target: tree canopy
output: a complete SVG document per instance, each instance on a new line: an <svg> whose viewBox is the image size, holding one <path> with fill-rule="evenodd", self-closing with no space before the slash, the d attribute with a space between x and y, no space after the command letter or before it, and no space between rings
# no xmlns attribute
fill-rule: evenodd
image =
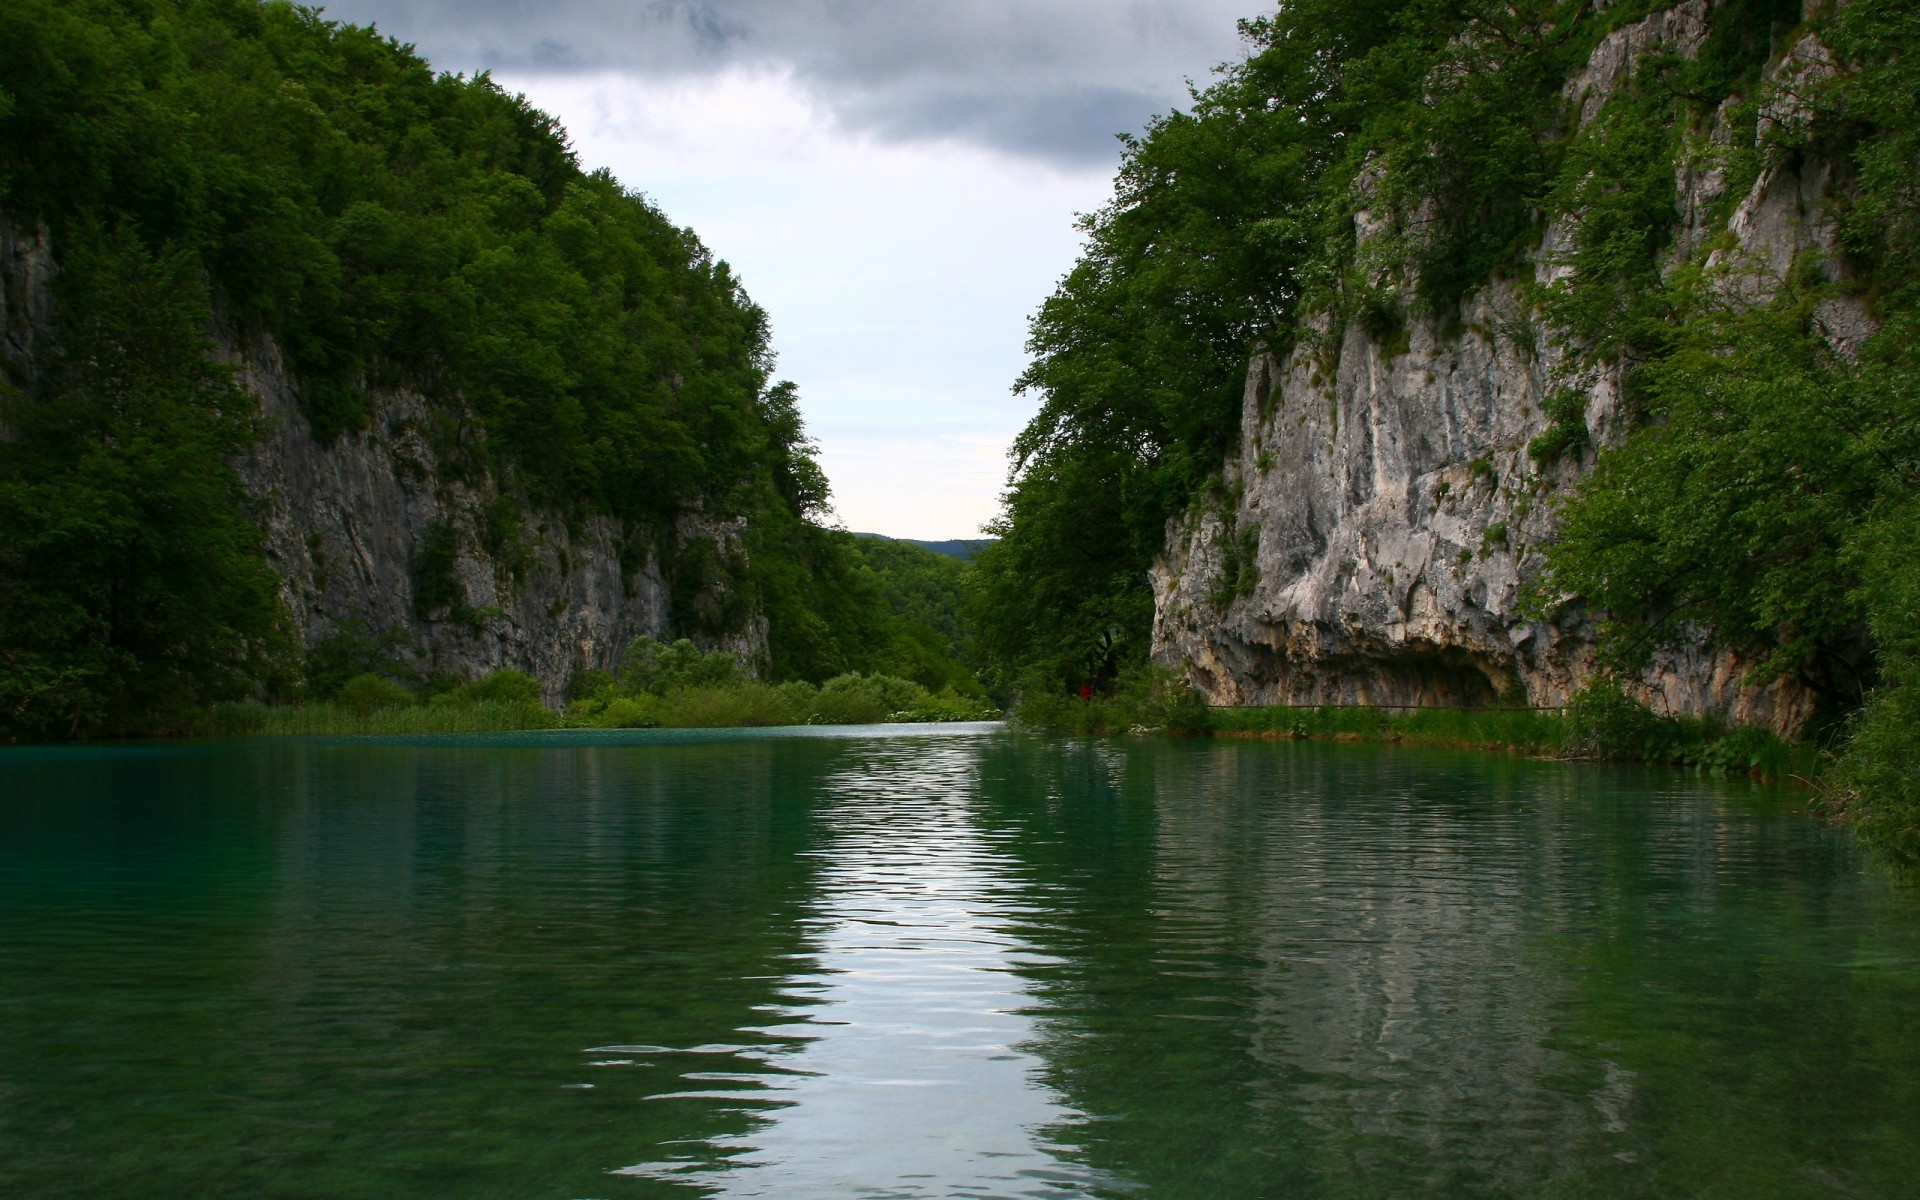
<svg viewBox="0 0 1920 1200"><path fill-rule="evenodd" d="M383 389L419 391L437 416L428 432L447 480L484 473L518 505L625 520L630 539L671 549L676 519L689 512L748 517L747 560L668 554L677 599L724 593L724 611L679 605L683 623L721 625L767 613L778 673L824 679L873 658L874 625L891 620L876 589L840 586L863 569L858 550L820 525L830 499L791 384L774 379L767 317L701 240L604 172L583 171L557 122L487 78L437 73L408 47L293 4L255 0L10 0L0 11L0 218L29 242L44 228L57 261L53 325L9 364L0 425L0 725L28 736L168 728L174 715L297 672L247 499L231 464L253 437L252 406L219 362L268 338L284 360L313 433L324 442L367 426Z"/></svg>

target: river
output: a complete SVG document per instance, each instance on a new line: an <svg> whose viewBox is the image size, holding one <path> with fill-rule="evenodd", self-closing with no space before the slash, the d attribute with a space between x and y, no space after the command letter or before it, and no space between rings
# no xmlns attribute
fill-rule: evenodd
<svg viewBox="0 0 1920 1200"><path fill-rule="evenodd" d="M642 732L36 748L0 751L0 1195L11 1197L1137 1197L1908 1197L1920 1195L1920 894L1890 884L1794 790L1645 769L1358 745L1157 739L1073 740L962 726L707 733Z"/></svg>

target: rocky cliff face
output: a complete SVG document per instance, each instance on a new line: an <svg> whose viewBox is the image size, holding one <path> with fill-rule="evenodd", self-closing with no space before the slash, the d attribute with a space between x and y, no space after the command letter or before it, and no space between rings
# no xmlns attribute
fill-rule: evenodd
<svg viewBox="0 0 1920 1200"><path fill-rule="evenodd" d="M707 541L724 558L740 555L741 520L682 517L665 548L603 516L568 523L557 513L529 509L501 492L456 421L409 392L384 395L370 429L322 446L313 439L272 343L259 339L237 361L244 386L262 401L263 436L239 468L254 496L287 607L309 641L357 621L370 631L400 630L402 648L423 675L439 671L468 678L502 666L522 669L541 681L550 702L557 700L576 669L609 667L635 636L665 637L678 626L661 554ZM739 628L701 639L757 664L765 662L765 624L754 617Z"/></svg>
<svg viewBox="0 0 1920 1200"><path fill-rule="evenodd" d="M1542 467L1529 456L1528 443L1553 425L1548 399L1573 388L1585 399L1582 418L1594 444L1604 446L1625 434L1618 369L1589 367L1513 282L1496 282L1468 299L1455 323L1416 320L1389 338L1321 316L1286 356L1256 356L1248 373L1238 452L1226 463L1219 493L1170 525L1166 550L1153 569L1156 659L1183 669L1213 703L1481 704L1504 700L1560 704L1596 670L1591 620L1575 603L1549 623L1520 613L1522 587L1541 567L1540 547L1555 535L1554 503L1592 464L1591 450ZM1682 214L1670 261L1702 261L1728 297L1749 302L1770 296L1805 255L1837 261L1833 227L1823 214L1834 182L1831 165L1806 159L1766 168L1721 223L1707 219L1727 190L1728 114L1725 106L1675 167ZM1719 714L1792 732L1811 714L1812 696L1788 680L1759 687L1746 681L1747 663L1698 639L1656 657L1637 684L1656 712ZM1592 121L1638 60L1651 53L1695 54L1707 35L1705 2L1693 0L1608 35L1565 91L1583 123ZM1773 64L1761 128L1805 119L1801 85L1832 68L1823 47L1808 37ZM1836 346L1849 353L1871 329L1858 305L1834 300L1820 314ZM1574 231L1556 221L1530 260L1536 283L1558 279ZM1383 226L1370 212L1364 174L1354 217L1362 255Z"/></svg>
<svg viewBox="0 0 1920 1200"><path fill-rule="evenodd" d="M244 337L225 327L213 330L217 351L235 368L240 384L260 402L260 440L236 466L256 501L269 559L282 580L281 594L298 631L308 643L355 626L375 636L392 634L396 652L423 678L437 672L470 679L500 666L524 670L540 681L549 703L557 703L577 669L611 667L633 637L675 635L689 626L692 613L675 611L675 592L663 561L677 556L739 561L743 521L723 516L684 516L668 534L653 536L605 516L566 521L559 513L532 509L500 488L478 451L476 432L412 392L381 393L369 429L323 445L313 437L276 346L265 336ZM0 223L0 354L27 388L52 326L51 281L59 267L47 234ZM765 619L750 614L696 640L729 650L756 669L766 661ZM679 595L680 608L724 609L725 597L712 588Z"/></svg>

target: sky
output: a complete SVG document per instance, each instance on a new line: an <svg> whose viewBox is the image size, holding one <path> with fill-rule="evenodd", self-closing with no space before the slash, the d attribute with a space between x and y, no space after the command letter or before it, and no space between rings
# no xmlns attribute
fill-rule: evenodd
<svg viewBox="0 0 1920 1200"><path fill-rule="evenodd" d="M1187 102L1187 80L1205 85L1215 65L1240 56L1235 19L1262 10L1261 0L337 0L325 13L411 43L440 70L491 75L564 123L584 168L604 168L699 235L769 313L780 378L792 379L847 528L910 538L972 537L996 513L1007 475L1006 447L1039 403L1011 390L1024 365L1027 320L1073 263L1082 240L1074 217L1106 203L1120 152L1117 136Z"/></svg>

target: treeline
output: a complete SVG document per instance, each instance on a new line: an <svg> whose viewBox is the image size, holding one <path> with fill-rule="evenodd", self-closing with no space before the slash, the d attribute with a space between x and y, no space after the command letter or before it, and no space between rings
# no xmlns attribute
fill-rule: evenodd
<svg viewBox="0 0 1920 1200"><path fill-rule="evenodd" d="M49 327L22 283L7 298L8 354L0 408L0 731L28 738L159 732L188 725L208 704L262 692L285 700L315 697L232 462L254 437L254 400L239 390L213 339L245 346L264 332L283 355L314 433L323 441L365 427L382 388L419 390L440 418L429 431L448 481L486 474L518 505L622 518L634 543L668 546L675 518L691 510L748 517L744 563L690 553L666 564L678 595L724 596L723 604L677 616L707 633L767 614L775 677L810 679L885 668L943 686L961 677L945 635L897 607L853 538L820 527L829 497L790 384L773 380L767 318L696 236L602 172L583 171L556 122L486 78L437 74L407 47L292 4L251 0L10 0L0 8L0 218L24 265L45 229L55 261Z"/></svg>
<svg viewBox="0 0 1920 1200"><path fill-rule="evenodd" d="M1628 670L1656 646L1698 625L1820 691L1828 735L1851 740L1843 774L1863 827L1920 855L1920 574L1911 548L1920 544L1920 190L1920 14L1902 0L1856 0L1803 21L1799 0L1727 0L1709 8L1709 36L1696 57L1651 56L1585 128L1562 90L1606 33L1666 4L1301 0L1243 26L1249 54L1127 148L1112 203L1085 219L1086 252L1032 321L1032 364L1019 383L1042 403L1014 447L1015 478L971 603L982 647L1000 678L1057 695L1078 678L1110 679L1145 656L1152 608L1146 572L1167 527L1217 472L1236 434L1246 361L1259 348L1278 354L1314 335L1308 319L1362 325L1387 342L1412 318L1446 325L1472 290L1504 277L1589 366L1623 369L1638 428L1568 501L1536 606L1572 591L1602 614L1609 662ZM1680 219L1675 169L1718 115L1729 123L1721 221L1764 170L1816 158L1835 165L1843 263L1801 263L1765 304L1740 308L1699 261L1661 269ZM1824 333L1825 300L1861 298L1880 328L1855 361L1838 354ZM1526 261L1549 218L1575 229L1566 279L1538 286ZM1834 70L1810 62L1777 89L1762 82L1765 65L1811 32L1833 51ZM1531 449L1542 463L1585 443L1576 417ZM1364 202L1387 231L1358 246L1353 213Z"/></svg>

